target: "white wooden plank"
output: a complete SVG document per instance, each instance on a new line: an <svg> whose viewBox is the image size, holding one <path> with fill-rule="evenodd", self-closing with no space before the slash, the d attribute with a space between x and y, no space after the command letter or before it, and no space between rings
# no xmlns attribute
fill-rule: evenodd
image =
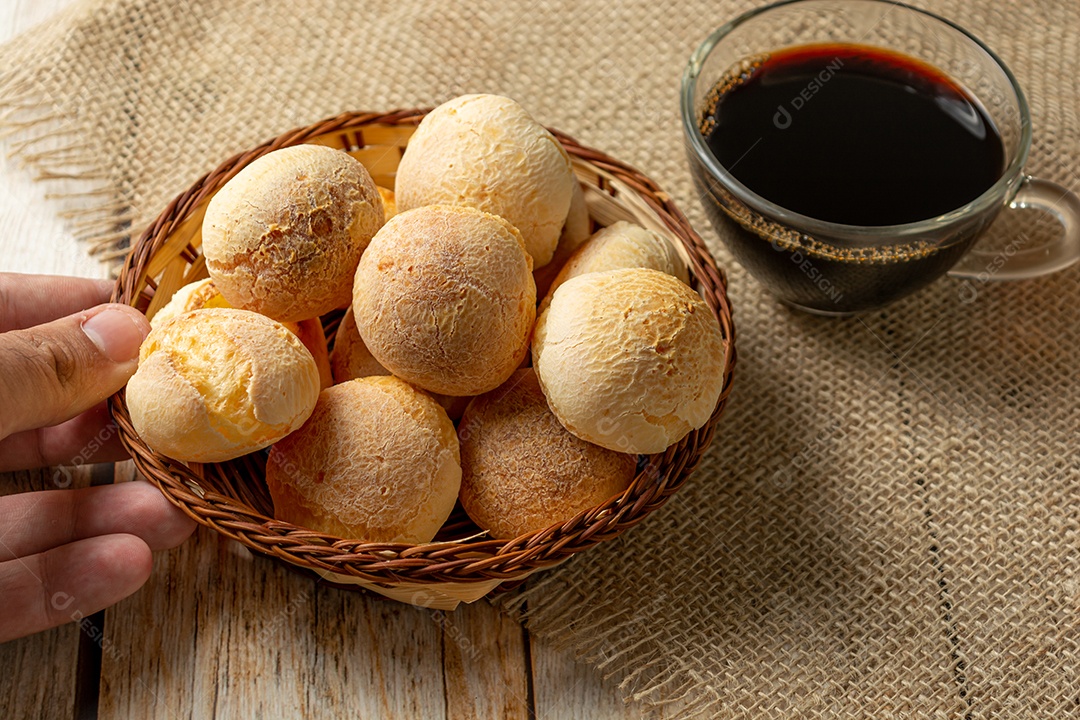
<svg viewBox="0 0 1080 720"><path fill-rule="evenodd" d="M523 629L518 622L484 600L468 605L462 604L453 613L431 612L431 620L441 628L444 652L443 669L446 685L447 716L452 720L471 718L486 718L512 720L526 720L529 715L528 676Z"/></svg>
<svg viewBox="0 0 1080 720"><path fill-rule="evenodd" d="M536 720L637 720L647 716L641 704L625 703L614 682L605 682L600 674L593 668L576 660L570 651L558 649L549 641L532 635L530 642ZM664 714L649 717L677 717L677 714Z"/></svg>
<svg viewBox="0 0 1080 720"><path fill-rule="evenodd" d="M113 650L103 658L99 718L316 717L445 718L441 631L424 610L401 606L365 595L318 586L309 578L251 554L236 542L224 541L208 529L200 528L193 539L178 549L158 556L150 580L140 592L106 612L106 635Z"/></svg>
<svg viewBox="0 0 1080 720"><path fill-rule="evenodd" d="M25 717L62 718L72 717L74 709L79 629L73 622L35 635L0 644L0 668L5 669L0 675L0 717L9 718ZM55 489L52 472L46 470L14 473L0 473L0 495L40 490ZM89 484L89 473L81 470L72 474L74 485L82 487Z"/></svg>

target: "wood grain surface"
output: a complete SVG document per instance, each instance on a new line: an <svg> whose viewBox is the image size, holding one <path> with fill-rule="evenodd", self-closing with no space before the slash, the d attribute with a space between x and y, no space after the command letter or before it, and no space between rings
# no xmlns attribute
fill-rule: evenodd
<svg viewBox="0 0 1080 720"><path fill-rule="evenodd" d="M557 719L640 718L640 709L622 704L617 691L586 666L527 633L517 621L483 600L450 613L413 608L367 595L318 586L311 578L250 554L246 549L201 528L190 541L174 551L157 554L151 579L139 592L105 612L105 639L97 647L101 662L100 677L85 679L97 696L84 697L79 684L80 630L74 623L0 646L0 718L292 718L296 717ZM0 155L0 271L107 277L107 272L67 231L45 186L34 182L13 162ZM0 42L44 20L73 0L0 0ZM52 488L51 471L0 475L0 494ZM129 462L116 467L117 481L132 480L134 472ZM78 483L88 483L88 471L78 472Z"/></svg>
<svg viewBox="0 0 1080 720"><path fill-rule="evenodd" d="M7 718L31 717L38 711L41 717L70 718L74 715L79 629L72 623L0 645L0 717ZM54 489L55 485L50 470L0 474L0 495ZM87 473L80 472L72 477L81 487L89 483Z"/></svg>
<svg viewBox="0 0 1080 720"><path fill-rule="evenodd" d="M307 576L253 555L240 545L201 527L194 538L176 551L158 556L151 579L141 592L105 612L109 652L104 655L99 718L159 717L178 718L315 717L412 718L630 718L641 714L628 707L586 667L533 638L528 656L523 629L515 620L483 600L450 613L405 606L366 594L346 592L319 585Z"/></svg>

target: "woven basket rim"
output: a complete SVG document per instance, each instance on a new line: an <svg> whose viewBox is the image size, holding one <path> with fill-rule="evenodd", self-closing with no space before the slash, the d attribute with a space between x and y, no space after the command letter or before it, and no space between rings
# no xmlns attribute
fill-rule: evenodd
<svg viewBox="0 0 1080 720"><path fill-rule="evenodd" d="M477 539L412 545L403 543L374 543L338 538L269 518L241 499L202 489L211 474L224 479L223 465L247 473L247 480L262 482L254 465L242 465L248 456L225 464L187 465L152 452L133 430L122 389L110 398L110 407L121 438L141 473L189 517L256 552L308 570L323 571L384 585L458 583L503 581L503 590L533 571L554 564L627 530L660 506L681 487L710 442L730 394L736 358L735 331L725 275L673 200L650 178L634 168L555 129L549 128L574 160L598 170L598 189L616 197L617 187L605 187L605 177L611 177L641 198L684 246L702 295L718 320L725 339L724 384L717 406L707 423L661 454L647 456L627 491L562 523L509 540ZM148 301L155 279L144 276L148 265L168 237L195 208L251 161L276 149L367 126L416 126L431 108L413 108L386 112L348 112L286 132L229 158L171 200L130 249L115 284L113 301L137 306ZM194 258L199 252L189 246L180 254Z"/></svg>

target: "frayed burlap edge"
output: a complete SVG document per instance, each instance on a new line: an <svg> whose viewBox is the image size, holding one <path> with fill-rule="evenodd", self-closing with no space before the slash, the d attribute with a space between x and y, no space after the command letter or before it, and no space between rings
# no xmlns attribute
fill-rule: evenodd
<svg viewBox="0 0 1080 720"><path fill-rule="evenodd" d="M80 113L78 94L62 99L48 90L61 80L52 69L24 61L52 35L62 36L78 4L45 25L38 26L0 48L0 98L0 143L8 156L35 181L46 183L46 199L57 204L58 214L75 238L86 245L89 252L115 273L119 268L130 244L134 214L119 185L94 150L92 125Z"/></svg>
<svg viewBox="0 0 1080 720"><path fill-rule="evenodd" d="M643 630L626 611L613 611L610 607L590 601L586 593L554 573L536 575L520 590L492 598L495 606L525 622L530 631L550 642L556 649L570 652L578 662L586 663L602 676L603 681L618 689L625 705L638 704L644 711L660 712L666 707L677 707L679 717L713 717L721 702L720 697L710 690L710 684L689 665L676 661L659 646L665 630L659 626L637 633L636 639L628 645L625 641L628 625ZM620 661L628 655L635 657L634 669L628 670ZM566 612L567 606L576 608L572 615ZM543 603L528 602L543 597Z"/></svg>

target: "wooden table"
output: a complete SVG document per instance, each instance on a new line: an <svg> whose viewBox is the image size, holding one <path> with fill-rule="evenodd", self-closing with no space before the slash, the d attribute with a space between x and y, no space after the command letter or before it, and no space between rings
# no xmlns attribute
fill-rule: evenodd
<svg viewBox="0 0 1080 720"><path fill-rule="evenodd" d="M80 626L71 624L0 646L0 718L252 718L256 717L469 718L640 718L640 708L624 706L615 689L603 684L599 674L557 650L484 601L447 613L414 608L367 595L326 588L201 527L183 547L157 555L150 580L138 593ZM80 247L58 218L44 186L34 182L10 161L0 157L0 270L105 277L108 271ZM48 18L72 0L0 0L0 42ZM0 476L0 494L56 487L51 470ZM133 478L131 462L77 471L75 485Z"/></svg>

